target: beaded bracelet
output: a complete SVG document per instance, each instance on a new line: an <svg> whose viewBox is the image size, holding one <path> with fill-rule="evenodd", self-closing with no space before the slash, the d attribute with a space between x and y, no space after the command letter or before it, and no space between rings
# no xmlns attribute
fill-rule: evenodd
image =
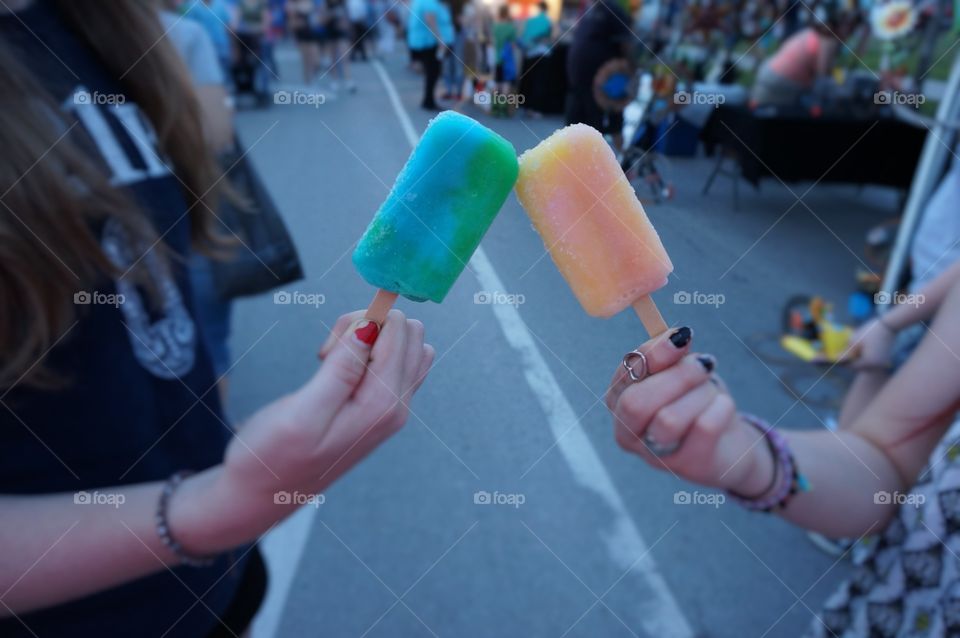
<svg viewBox="0 0 960 638"><path fill-rule="evenodd" d="M167 519L168 509L170 499L183 480L193 473L188 471L178 471L167 480L162 489L159 500L156 515L157 533L163 543L179 560L181 564L196 567L206 567L211 565L215 562L215 558L193 556L187 553L179 542L173 538Z"/></svg>
<svg viewBox="0 0 960 638"><path fill-rule="evenodd" d="M761 432L774 460L774 477L768 489L754 497L747 496L728 491L729 495L742 506L749 510L767 512L784 508L797 493L810 491L811 487L805 476L800 473L788 442L782 434L763 420L753 415L743 414L743 419Z"/></svg>

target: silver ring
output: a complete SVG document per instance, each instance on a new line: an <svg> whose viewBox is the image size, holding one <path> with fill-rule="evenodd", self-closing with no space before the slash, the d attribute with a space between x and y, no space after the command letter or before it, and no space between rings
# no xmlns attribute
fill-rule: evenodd
<svg viewBox="0 0 960 638"><path fill-rule="evenodd" d="M634 350L623 356L622 363L632 382L638 382L643 380L649 374L647 359L644 353L638 350ZM635 357L638 358L640 363L640 373L636 371L631 363L631 359Z"/></svg>
<svg viewBox="0 0 960 638"><path fill-rule="evenodd" d="M663 445L657 442L646 432L641 439L651 454L657 457L663 457L668 456L676 452L681 447L681 441L677 441L668 445Z"/></svg>

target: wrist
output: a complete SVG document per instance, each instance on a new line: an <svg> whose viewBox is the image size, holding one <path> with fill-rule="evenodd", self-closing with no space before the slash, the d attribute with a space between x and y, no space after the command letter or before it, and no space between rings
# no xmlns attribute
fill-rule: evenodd
<svg viewBox="0 0 960 638"><path fill-rule="evenodd" d="M901 328L897 324L893 315L894 311L890 311L890 312L878 315L876 320L879 326L890 334L895 336Z"/></svg>
<svg viewBox="0 0 960 638"><path fill-rule="evenodd" d="M747 452L744 457L744 467L740 475L735 477L731 484L723 488L738 494L747 495L753 498L763 498L777 483L779 469L762 432L745 421L742 417L738 415L738 423L744 444L747 448Z"/></svg>
<svg viewBox="0 0 960 638"><path fill-rule="evenodd" d="M256 538L267 526L258 525L259 516L243 500L230 493L222 466L219 465L184 479L168 502L167 519L171 536L181 545L185 553L192 556L213 556L230 550Z"/></svg>

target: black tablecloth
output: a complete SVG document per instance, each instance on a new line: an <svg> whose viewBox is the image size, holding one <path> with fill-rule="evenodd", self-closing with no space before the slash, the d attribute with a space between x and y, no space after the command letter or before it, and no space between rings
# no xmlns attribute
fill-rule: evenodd
<svg viewBox="0 0 960 638"><path fill-rule="evenodd" d="M870 113L827 113L819 117L812 117L809 113L780 111L773 113L754 112L743 106L720 106L710 117L700 136L709 155L718 144L737 155L743 177L756 186L762 177L773 175L784 182L817 181L883 185L905 189L910 187L927 131L897 120L886 108Z"/></svg>

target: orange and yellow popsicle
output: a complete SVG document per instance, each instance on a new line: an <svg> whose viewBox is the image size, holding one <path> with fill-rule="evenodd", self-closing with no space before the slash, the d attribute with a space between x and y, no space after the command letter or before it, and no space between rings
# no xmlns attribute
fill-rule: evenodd
<svg viewBox="0 0 960 638"><path fill-rule="evenodd" d="M609 317L633 305L652 336L668 328L648 295L666 284L673 267L656 231L646 215L612 150L598 131L586 125L576 124L559 130L520 157L520 168L516 191L520 201L545 243L552 258L586 312L593 316Z"/></svg>

